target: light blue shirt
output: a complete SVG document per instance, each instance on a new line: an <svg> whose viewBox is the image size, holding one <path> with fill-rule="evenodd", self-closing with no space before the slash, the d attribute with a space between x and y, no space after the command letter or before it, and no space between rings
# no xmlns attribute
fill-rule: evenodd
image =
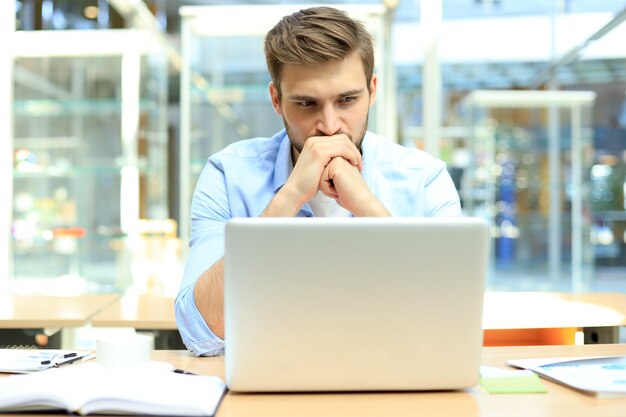
<svg viewBox="0 0 626 417"><path fill-rule="evenodd" d="M239 217L258 217L287 180L292 168L291 157L291 142L283 130L270 138L258 138L237 142L210 157L198 180L191 207L191 232L190 249L180 289L175 304L177 324L182 338L188 349L198 355L217 355L223 352L224 342L211 331L195 305L193 291L194 285L200 275L224 255L224 226L229 219ZM461 216L461 209L458 194L443 162L420 150L403 147L368 131L362 142L363 177L369 188L391 214L397 217L410 217ZM313 217L311 208L307 203L297 215L303 217Z"/></svg>

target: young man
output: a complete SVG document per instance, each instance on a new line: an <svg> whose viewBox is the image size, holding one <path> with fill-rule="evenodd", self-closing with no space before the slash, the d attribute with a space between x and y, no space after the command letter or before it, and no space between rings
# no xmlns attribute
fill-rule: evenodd
<svg viewBox="0 0 626 417"><path fill-rule="evenodd" d="M271 138L257 138L238 142L211 156L198 181L191 208L192 230L189 255L181 288L176 301L177 323L186 346L197 355L215 355L223 352L223 280L224 224L233 217L301 216L399 216L412 217L459 216L461 212L458 195L444 164L423 152L402 147L367 131L368 113L375 100L377 88L372 41L364 26L337 9L320 7L303 10L283 18L265 37L265 55L272 80L269 89L274 109L284 120L285 129Z"/></svg>

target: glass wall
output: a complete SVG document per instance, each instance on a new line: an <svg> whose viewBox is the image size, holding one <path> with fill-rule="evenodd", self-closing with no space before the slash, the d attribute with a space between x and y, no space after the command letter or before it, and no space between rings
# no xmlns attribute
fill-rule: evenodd
<svg viewBox="0 0 626 417"><path fill-rule="evenodd" d="M91 38L88 33L141 24L103 0L16 0L15 5L16 41L2 42L16 51L13 79L15 140L11 152L11 221L6 234L11 244L12 273L17 277L89 276L87 287L117 288L128 284L132 262L125 231L139 219L168 219L167 196L176 196L179 232L184 238L189 232L188 208L196 179L208 156L236 140L254 136L268 136L282 128L282 121L273 112L267 91L268 76L262 50L262 36L277 19L295 8L278 1L257 5L207 1L212 6L179 8L193 3L183 0L144 0L162 33L148 35L152 43L166 39L182 58L180 70L167 66L163 53L147 53L128 37ZM499 234L495 246L497 264L527 276L529 280L507 278L490 282L495 289L578 289L571 281L553 277L569 272L573 241L566 231L572 228L571 157L571 111L557 109L558 128L548 126L545 108L482 108L479 115L462 105L475 90L527 90L594 91L594 106L581 112L585 145L582 169L583 256L595 269L592 280L581 279L590 290L626 291L626 211L623 199L626 179L626 55L622 39L626 38L626 1L513 2L444 0L439 53L442 77L440 157L446 161L469 213L480 208L468 199L478 185L467 186L468 168L489 173L495 192L488 210L498 233L504 230L522 236L515 240ZM410 147L423 147L422 54L419 0L402 0L390 15L379 0L345 0L336 4L367 24L377 40L377 69L382 85L397 85L396 91L380 90L397 98L392 107L387 97L379 97L369 127ZM485 169L486 160L476 160L479 132L490 132L494 152L493 169ZM550 168L559 165L558 194L547 182ZM546 232L557 223L562 232L558 246ZM544 200L557 201L562 209L558 220ZM558 152L550 151L548 136L559 135ZM517 211L513 221L507 218L513 200ZM24 34L31 31L43 37L28 39ZM514 178L501 176L513 166ZM99 29L76 35L75 29ZM53 32L64 32L68 38L55 38ZM385 130L397 122L397 134ZM182 110L166 113L166 99L173 110ZM514 269L507 259L521 262ZM393 83L381 81L396 74ZM393 17L391 32L385 25ZM50 266L38 271L39 262Z"/></svg>
<svg viewBox="0 0 626 417"><path fill-rule="evenodd" d="M52 286L63 292L102 292L124 290L132 285L135 242L131 237L138 234L139 218L166 217L167 178L165 166L167 143L165 133L165 64L158 48L145 32L129 30L103 30L85 32L78 41L71 31L37 31L16 33L16 55L14 60L13 145L13 207L11 231L13 289L19 291Z"/></svg>
<svg viewBox="0 0 626 417"><path fill-rule="evenodd" d="M463 190L468 167L475 162L477 131L489 132L492 141L495 172L490 172L495 194L494 205L488 208L488 216L508 226L507 214L513 205L500 200L501 192L514 204L516 216L509 232L520 235L517 239L498 236L495 244L497 273L489 286L498 290L626 291L626 218L623 201L625 176L624 153L626 145L626 53L619 43L626 34L626 2L599 2L592 4L577 1L533 3L491 2L462 3L443 0L443 22L440 41L440 64L442 84L440 155L445 161L463 197L476 191L472 188ZM590 273L575 285L571 265L573 238L567 231L572 228L571 195L571 112L560 106L552 128L547 123L549 111L545 109L495 108L483 108L480 114L469 115L463 105L476 90L496 90L588 92L596 93L593 106L582 112L584 141L582 172L584 180L583 206L582 253ZM395 21L395 55L398 91L398 103L402 140L405 145L423 147L422 130L424 108L421 73L422 63L418 12L409 19ZM557 152L549 150L547 136L557 136L560 162L551 164L560 170L559 212L550 214L550 205L558 200L550 179L549 162ZM548 231L560 224L559 243L549 244ZM397 14L406 13L407 4L401 2ZM514 172L509 182L497 172L505 173ZM540 221L531 220L529 209L539 215ZM410 55L411 47L419 51ZM465 207L469 213L477 208ZM481 118L483 125L474 125ZM528 259L524 265L520 257Z"/></svg>
<svg viewBox="0 0 626 417"><path fill-rule="evenodd" d="M462 176L462 203L467 214L486 218L492 222L492 256L493 266L489 284L492 289L583 291L591 291L593 284L593 256L590 235L592 223L590 212L590 171L593 155L591 121L595 94L590 92L524 91L497 91L477 90L466 96L461 107L468 126L467 146L470 153L467 166Z"/></svg>

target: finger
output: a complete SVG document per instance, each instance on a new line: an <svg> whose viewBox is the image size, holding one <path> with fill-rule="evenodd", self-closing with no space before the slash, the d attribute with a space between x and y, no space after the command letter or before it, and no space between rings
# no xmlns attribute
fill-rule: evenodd
<svg viewBox="0 0 626 417"><path fill-rule="evenodd" d="M334 146L338 146L338 153L331 155L334 157L341 157L349 162L353 165L357 167L361 170L362 168L362 156L359 150L354 143L350 140L348 136L344 134L340 134L335 136L333 144Z"/></svg>
<svg viewBox="0 0 626 417"><path fill-rule="evenodd" d="M319 190L325 195L336 200L338 200L339 196L337 192L334 188L335 187L320 187L320 189Z"/></svg>
<svg viewBox="0 0 626 417"><path fill-rule="evenodd" d="M359 150L346 134L338 134L331 136L318 136L310 137L305 143L305 147L308 147L315 152L330 158L340 156L349 161L353 165L362 168L362 157Z"/></svg>
<svg viewBox="0 0 626 417"><path fill-rule="evenodd" d="M342 142L346 147L346 153L340 155L350 162L353 165L359 168L360 172L362 169L362 156L360 151L353 142L346 134L341 134L336 136L342 137Z"/></svg>
<svg viewBox="0 0 626 417"><path fill-rule="evenodd" d="M321 192L326 195L332 198L338 198L338 193L334 185L333 181L330 177L330 168L328 164L324 170L320 178L320 182L318 187Z"/></svg>

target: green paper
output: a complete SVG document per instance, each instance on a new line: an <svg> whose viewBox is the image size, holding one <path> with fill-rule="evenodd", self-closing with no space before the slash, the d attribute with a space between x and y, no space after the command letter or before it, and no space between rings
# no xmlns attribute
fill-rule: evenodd
<svg viewBox="0 0 626 417"><path fill-rule="evenodd" d="M480 385L490 393L495 394L533 393L547 393L547 389L540 379L538 375L533 374L531 375L510 376L496 377L482 377L480 380Z"/></svg>

